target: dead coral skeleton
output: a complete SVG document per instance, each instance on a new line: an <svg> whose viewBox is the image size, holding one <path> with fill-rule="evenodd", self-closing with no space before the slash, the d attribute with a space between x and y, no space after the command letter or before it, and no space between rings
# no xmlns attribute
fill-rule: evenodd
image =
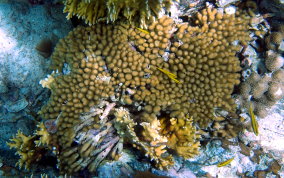
<svg viewBox="0 0 284 178"><path fill-rule="evenodd" d="M110 103L106 101L102 101L99 105L91 108L89 112L81 114L80 118L80 122L74 128L75 135L74 140L78 145L78 151L82 158L86 158L79 162L82 162L79 169L82 169L86 167L92 172L96 170L99 164L110 154L112 158L121 153L122 149L122 143L118 134L115 133L115 129L113 125L113 120L109 120L108 116L115 105L115 103ZM83 129L90 127L92 129ZM77 153L74 150L73 155ZM98 123L96 119L100 119ZM72 164L76 164L75 160Z"/></svg>

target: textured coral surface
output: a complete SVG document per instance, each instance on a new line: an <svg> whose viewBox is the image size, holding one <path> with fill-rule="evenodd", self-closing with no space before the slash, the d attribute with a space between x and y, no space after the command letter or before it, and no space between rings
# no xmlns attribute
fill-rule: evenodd
<svg viewBox="0 0 284 178"><path fill-rule="evenodd" d="M217 13L217 9L207 8L195 16L191 26L187 23L175 25L172 19L163 16L156 22L149 26L149 31L142 30L127 24L111 25L98 24L90 27L78 27L66 37L59 42L52 57L52 69L62 72L54 75L48 85L52 92L51 97L47 105L43 107L40 113L43 118L49 120L56 120L58 130L51 137L57 144L61 169L65 172L71 167L71 171L83 170L87 165L89 171L95 171L98 163L110 153L110 157L116 157L112 150L118 150L120 141L127 140L135 147L145 152L147 156L154 160L158 168L166 168L173 163L172 157L166 150L172 149L181 156L188 158L198 153L198 141L192 122L198 123L201 127L205 127L215 118L213 109L220 108L229 111L235 111L234 102L231 96L234 85L239 83L239 61L235 54L241 48L240 44L245 44L249 39L247 28L248 19L244 16ZM128 122L122 122L118 114L114 114L110 104L100 106L103 102L114 103L116 108L122 106L128 109L126 116ZM68 73L64 72L67 64L72 70ZM87 112L88 119L82 119ZM100 108L103 112L91 109ZM122 130L128 126L128 131ZM91 157L100 154L95 158Z"/></svg>

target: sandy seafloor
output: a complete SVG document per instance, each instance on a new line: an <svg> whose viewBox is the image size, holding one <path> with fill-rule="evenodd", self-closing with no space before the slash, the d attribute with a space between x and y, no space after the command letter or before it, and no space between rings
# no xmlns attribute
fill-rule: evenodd
<svg viewBox="0 0 284 178"><path fill-rule="evenodd" d="M29 135L33 132L37 121L34 115L48 99L49 95L49 91L41 87L39 81L51 73L48 68L50 61L39 54L35 49L36 45L44 38L49 38L55 41L65 36L73 27L70 21L66 20L65 16L62 12L63 5L32 5L22 2L13 3L0 0L0 136L0 177L9 174L12 176L27 176L34 175L37 177L43 174L51 176L58 176L58 171L54 165L41 163L36 168L28 171L14 167L19 157L15 154L15 150L10 150L6 144L12 136L16 134L18 129ZM284 159L284 108L283 99L272 108L268 117L259 121L259 136L255 136L252 132L245 131L240 137L245 143L250 143L255 144L255 148L263 148L263 153L260 157L260 161L258 165L249 159L254 156L253 149L248 157L241 153L240 147L230 145L228 149L222 148L220 141L216 140L211 141L207 146L201 148L201 154L193 159L185 160L178 158L174 167L167 171L160 171L155 169L148 163L141 163L137 161L135 155L126 150L117 162L108 162L102 165L98 170L98 177L119 177L125 173L124 169L135 171L135 170L150 171L156 174L179 178L203 177L208 173L214 177L240 177L237 172L244 173L248 176L254 177L255 170L270 170L270 164L273 160L277 160L282 167L278 173L280 177L284 177L283 167ZM231 164L224 167L218 168L216 164L231 157L235 158ZM256 60L259 56L252 50L248 55L252 58L252 61ZM278 177L270 172L265 176L270 177Z"/></svg>

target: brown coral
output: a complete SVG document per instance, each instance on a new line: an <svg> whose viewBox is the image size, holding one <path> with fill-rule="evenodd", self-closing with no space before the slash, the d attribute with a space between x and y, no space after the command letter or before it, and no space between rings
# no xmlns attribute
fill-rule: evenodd
<svg viewBox="0 0 284 178"><path fill-rule="evenodd" d="M281 25L277 26L274 30L278 30L273 32L265 38L266 49L267 48L269 50L278 50L279 47L281 42L283 41L284 37L283 29L283 25Z"/></svg>
<svg viewBox="0 0 284 178"><path fill-rule="evenodd" d="M253 105L254 111L256 115L262 118L263 118L268 115L270 107L272 106L278 101L283 98L284 94L283 89L284 91L283 84L283 69L279 69L271 74L273 75L271 76L267 74L266 74L262 76L256 73L252 73L248 79L244 82L242 82L240 86L241 102L243 102L243 107L248 108L249 108L250 101Z"/></svg>
<svg viewBox="0 0 284 178"><path fill-rule="evenodd" d="M280 55L275 53L275 52L270 51L266 52L268 53L268 55L265 61L266 68L270 71L275 71L281 68L284 64L284 58Z"/></svg>
<svg viewBox="0 0 284 178"><path fill-rule="evenodd" d="M186 23L175 25L172 19L163 17L149 27L147 32L127 24L111 25L98 24L88 27L77 27L58 43L52 56L52 69L60 71L47 86L53 91L49 101L40 112L42 118L50 120L56 120L58 131L50 134L54 143L58 146L60 165L62 172L68 172L67 168L73 167L72 171L82 170L86 168L90 171L94 171L102 159L106 158L118 144L118 139L126 140L144 152L153 160L158 168L167 168L174 163L172 157L167 151L169 147L185 158L191 157L196 154L199 144L192 122L197 122L201 127L205 127L216 118L213 114L214 108L221 108L232 112L235 110L234 101L231 97L234 85L239 83L239 61L235 54L242 46L236 43L236 39L242 44L246 44L249 39L247 30L249 19L244 16L218 13L216 9L206 8L201 13L197 13L192 26ZM89 112L91 108L99 106L102 101L105 101L128 108L130 114L118 115L125 112L113 114L116 118L102 122L100 114L92 115L86 125L82 120L82 114ZM85 137L90 130L95 131L94 138L98 134L105 133L97 147L91 145L89 137ZM173 121L160 120L160 115L167 114ZM102 152L103 143L110 144L106 153ZM68 73L62 72L67 63L72 71ZM96 150L102 154L97 162L94 157ZM174 144L165 144L165 134ZM84 140L78 139L82 134ZM137 129L142 134L136 134ZM108 140L108 133L112 141ZM194 120L188 119L190 115ZM160 135L162 130L164 135Z"/></svg>
<svg viewBox="0 0 284 178"><path fill-rule="evenodd" d="M273 71L272 77L275 82L277 82L284 83L284 70L282 69L280 69L278 70L274 72Z"/></svg>

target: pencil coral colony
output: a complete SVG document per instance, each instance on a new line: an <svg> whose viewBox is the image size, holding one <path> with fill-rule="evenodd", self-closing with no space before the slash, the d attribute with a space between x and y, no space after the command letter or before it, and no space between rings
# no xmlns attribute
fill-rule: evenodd
<svg viewBox="0 0 284 178"><path fill-rule="evenodd" d="M190 158L198 154L200 132L193 126L205 127L217 118L213 113L215 108L221 108L231 112L235 112L235 105L231 95L234 85L239 84L240 61L235 55L241 48L241 45L245 44L250 40L248 32L249 18L239 13L229 15L222 13L211 7L207 7L192 18L193 23L175 24L173 20L166 16L160 18L148 26L147 31L140 30L136 26L126 23L118 23L114 25L108 25L100 23L88 27L78 26L56 45L52 58L52 69L59 72L49 77L52 81L45 81L43 85L51 90L51 96L48 103L43 107L39 113L45 124L40 126L39 137L44 144L33 144L32 149L44 145L55 150L61 172L70 174L87 169L93 173L104 159L118 159L125 143L129 143L143 152L151 159L157 168L166 169L174 164L173 153L185 158ZM72 70L68 73L62 72L67 63ZM10 146L15 148L20 152L20 146L10 143ZM22 134L18 134L12 141L23 140L19 138ZM21 160L28 157L21 154ZM19 165L24 165L22 160Z"/></svg>

